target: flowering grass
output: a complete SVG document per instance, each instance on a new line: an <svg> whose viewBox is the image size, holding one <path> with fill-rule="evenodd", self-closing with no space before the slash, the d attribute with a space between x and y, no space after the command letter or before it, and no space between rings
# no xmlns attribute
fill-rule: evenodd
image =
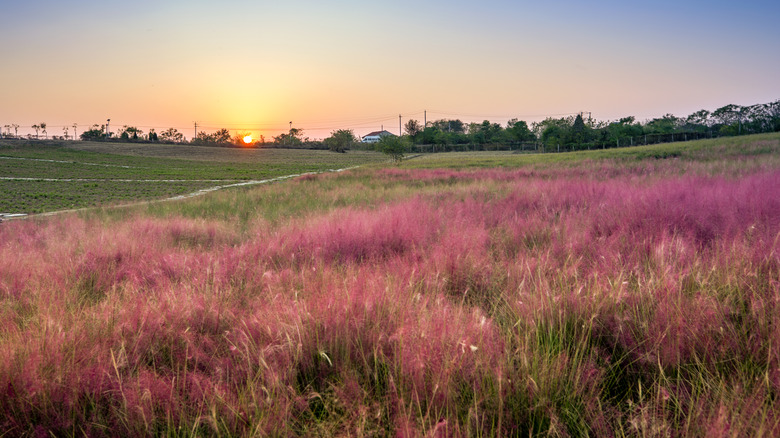
<svg viewBox="0 0 780 438"><path fill-rule="evenodd" d="M320 436L777 436L780 432L780 312L780 167L771 166L779 148L775 141L757 159L748 145L724 155L682 159L590 160L560 168L545 165L512 169L372 169L306 177L284 184L214 194L176 206L156 206L6 223L0 225L0 428L7 436L64 435L113 436L161 435Z"/></svg>

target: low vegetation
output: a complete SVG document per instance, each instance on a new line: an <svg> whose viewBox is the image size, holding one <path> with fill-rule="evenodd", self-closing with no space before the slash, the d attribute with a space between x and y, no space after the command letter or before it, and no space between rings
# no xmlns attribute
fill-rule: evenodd
<svg viewBox="0 0 780 438"><path fill-rule="evenodd" d="M209 187L254 180L263 180L282 176L327 171L386 161L381 154L361 151L339 154L323 151L276 149L231 149L199 146L76 142L29 142L0 140L0 213L37 213L63 209L110 205L132 201L151 200L190 193Z"/></svg>
<svg viewBox="0 0 780 438"><path fill-rule="evenodd" d="M283 184L216 193L181 203L95 211L52 218L7 222L0 225L0 428L10 435L175 436L210 435L277 436L778 436L780 413L776 400L780 387L780 231L780 136L775 135L625 152L541 155L464 156L457 168L443 168L456 160L445 155L411 159L398 166L364 168L348 172L305 176Z"/></svg>

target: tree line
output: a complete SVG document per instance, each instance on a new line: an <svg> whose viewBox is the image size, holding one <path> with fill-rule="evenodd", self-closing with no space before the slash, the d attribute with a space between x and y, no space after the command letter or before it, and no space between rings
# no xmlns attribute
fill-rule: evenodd
<svg viewBox="0 0 780 438"><path fill-rule="evenodd" d="M769 132L780 132L780 100L769 103L746 106L730 104L711 111L702 109L682 118L669 114L640 123L632 115L612 121L599 121L580 114L557 118L550 117L530 125L524 120L510 119L505 126L486 120L480 123L466 123L458 119L443 119L422 123L414 119L408 120L404 126L405 133L396 143L386 139L382 145L365 144L349 129L334 130L324 141L314 141L304 136L303 129L290 127L289 131L275 136L268 143L262 135L248 145L245 140L248 133L240 132L233 134L227 129L220 129L212 133L201 131L188 142L175 127L157 133L154 128L146 132L134 126L124 126L115 133L108 132L106 125L94 125L80 134L81 140L92 141L184 143L202 145L306 148L330 150L340 152L350 149L382 149L388 142L395 143L391 149L396 151L403 146L406 150L430 152L459 150L530 149L542 151L576 150L634 145ZM18 125L3 125L2 137L17 137ZM42 133L48 139L46 122L30 125L36 132L35 139ZM68 127L64 127L61 139L68 139Z"/></svg>
<svg viewBox="0 0 780 438"><path fill-rule="evenodd" d="M152 127L147 134L135 126L124 126L118 130L116 134L106 132L106 125L93 125L90 129L83 132L80 136L81 140L90 141L146 142L156 142L174 144L184 143L206 145L238 145L240 141L243 144L243 137L247 135L239 133L232 135L228 129L220 129L213 133L207 133L203 131L198 132L197 136L189 141L185 141L184 134L180 132L175 128L169 128L158 133Z"/></svg>
<svg viewBox="0 0 780 438"><path fill-rule="evenodd" d="M724 106L713 111L699 110L685 117L677 117L672 114L639 123L632 115L613 121L599 121L580 114L557 118L550 117L529 126L524 120L511 119L505 126L485 120L481 123L465 123L460 120L436 120L423 126L416 120L409 120L404 126L406 136L412 149L429 146L428 151L445 150L461 150L463 145L473 149L528 147L546 151L565 150L576 150L644 144L780 131L780 99L771 103L742 106L732 104Z"/></svg>
<svg viewBox="0 0 780 438"><path fill-rule="evenodd" d="M413 118L404 123L404 136L387 135L377 144L361 143L351 130L336 130L322 142L312 141L302 136L303 130L293 128L287 133L274 137L273 145L285 147L300 147L325 148L336 151L351 149L381 150L398 159L407 151L429 152L463 150L526 149L549 152L626 146L770 132L780 132L780 100L769 103L744 106L730 104L711 111L703 109L684 117L679 117L669 114L639 123L633 115L610 121L599 121L580 114L557 118L550 117L530 125L524 120L510 119L505 126L486 120L480 123L466 123L458 119L440 119L423 124Z"/></svg>

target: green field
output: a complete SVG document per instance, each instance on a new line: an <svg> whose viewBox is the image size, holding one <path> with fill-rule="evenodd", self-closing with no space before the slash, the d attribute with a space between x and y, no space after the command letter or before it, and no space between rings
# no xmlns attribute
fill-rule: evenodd
<svg viewBox="0 0 780 438"><path fill-rule="evenodd" d="M245 181L253 181L311 172L321 172L386 161L384 156L376 153L359 151L340 154L324 151L281 149L244 149L167 145L72 142L35 142L0 140L0 213L37 213L166 198L189 193L206 188Z"/></svg>

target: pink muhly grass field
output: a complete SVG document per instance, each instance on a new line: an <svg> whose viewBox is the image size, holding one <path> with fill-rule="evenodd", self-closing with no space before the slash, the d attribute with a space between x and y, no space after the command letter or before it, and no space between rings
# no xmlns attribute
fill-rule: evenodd
<svg viewBox="0 0 780 438"><path fill-rule="evenodd" d="M769 436L780 434L780 411L775 403L780 385L780 171L764 171L727 178L688 175L654 179L638 178L636 169L600 167L610 176L594 178L584 171L564 172L489 170L479 171L376 171L374 177L388 183L423 183L440 189L367 208L346 207L278 226L259 225L248 232L238 232L225 222L136 216L114 222L65 217L0 225L0 429L10 435L74 435L107 436L219 434L238 435L359 435L434 436L551 434L561 436L598 435Z"/></svg>

